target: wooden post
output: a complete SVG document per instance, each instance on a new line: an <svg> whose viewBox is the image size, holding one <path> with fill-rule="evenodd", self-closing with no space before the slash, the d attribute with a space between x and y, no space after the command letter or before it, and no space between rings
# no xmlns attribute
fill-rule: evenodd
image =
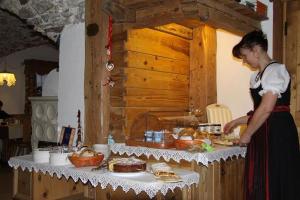
<svg viewBox="0 0 300 200"><path fill-rule="evenodd" d="M189 107L191 108L200 109L204 110L208 104L215 103L217 99L216 80L216 29L204 25L197 28L193 29L193 39L190 45L190 91L189 100L190 98Z"/></svg>
<svg viewBox="0 0 300 200"><path fill-rule="evenodd" d="M110 103L110 95L109 86L103 86L109 76L109 72L106 69L105 65L108 58L107 58L105 46L107 45L108 35L108 17L102 10L102 0L86 0L85 15L86 32L85 39L85 78L84 82L85 108L85 122L84 145L91 145L95 143L106 143L107 139L109 125Z"/></svg>
<svg viewBox="0 0 300 200"><path fill-rule="evenodd" d="M284 3L281 1L274 1L273 4L273 58L279 62L284 62L283 58L284 48L284 34L285 30L284 23L285 23L283 5Z"/></svg>

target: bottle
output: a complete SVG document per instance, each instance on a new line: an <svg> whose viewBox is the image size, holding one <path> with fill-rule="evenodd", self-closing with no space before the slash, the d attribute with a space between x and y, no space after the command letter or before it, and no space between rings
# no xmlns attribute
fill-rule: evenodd
<svg viewBox="0 0 300 200"><path fill-rule="evenodd" d="M115 142L112 135L110 133L108 136L108 145L112 145L116 143Z"/></svg>

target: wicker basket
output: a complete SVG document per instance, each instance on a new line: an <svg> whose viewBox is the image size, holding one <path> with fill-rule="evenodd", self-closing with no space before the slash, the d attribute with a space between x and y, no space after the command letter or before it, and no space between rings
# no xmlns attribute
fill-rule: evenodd
<svg viewBox="0 0 300 200"><path fill-rule="evenodd" d="M69 159L74 166L77 167L95 166L99 166L103 160L104 159L104 155L102 153L98 153L91 157L86 157L75 155L69 156Z"/></svg>

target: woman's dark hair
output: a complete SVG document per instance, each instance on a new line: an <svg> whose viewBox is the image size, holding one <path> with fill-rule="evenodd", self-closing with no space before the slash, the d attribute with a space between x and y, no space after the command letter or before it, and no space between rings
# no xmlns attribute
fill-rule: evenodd
<svg viewBox="0 0 300 200"><path fill-rule="evenodd" d="M265 51L269 50L268 49L268 41L265 34L260 30L255 30L245 35L240 42L236 45L234 47L232 51L233 56L237 58L241 58L241 51L240 53L241 48L252 49L255 45L259 45Z"/></svg>
<svg viewBox="0 0 300 200"><path fill-rule="evenodd" d="M0 99L0 107L4 106L3 105L3 103Z"/></svg>

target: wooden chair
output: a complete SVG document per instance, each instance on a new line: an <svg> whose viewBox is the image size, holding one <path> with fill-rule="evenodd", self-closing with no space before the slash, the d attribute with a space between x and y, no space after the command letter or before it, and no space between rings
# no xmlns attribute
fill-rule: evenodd
<svg viewBox="0 0 300 200"><path fill-rule="evenodd" d="M232 114L230 110L227 106L220 104L211 104L206 107L206 110L208 123L217 123L221 124L221 125L222 131L224 126L227 122L228 122L232 120Z"/></svg>
<svg viewBox="0 0 300 200"><path fill-rule="evenodd" d="M208 123L217 123L221 124L221 129L223 132L224 125L232 120L232 114L230 110L226 105L218 104L211 104L206 107L206 110ZM238 127L238 128L235 136L240 135L244 132L247 126L246 125L242 125Z"/></svg>

